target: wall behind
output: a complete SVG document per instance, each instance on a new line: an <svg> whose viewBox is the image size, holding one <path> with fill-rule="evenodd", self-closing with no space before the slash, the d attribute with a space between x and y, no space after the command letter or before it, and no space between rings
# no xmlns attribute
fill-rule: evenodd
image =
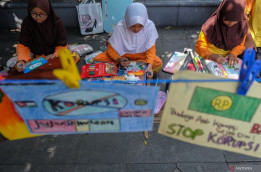
<svg viewBox="0 0 261 172"><path fill-rule="evenodd" d="M154 22L156 26L181 26L198 25L202 25L211 14L215 11L219 4L223 0L135 0L135 2L141 2L145 4L148 10L149 18ZM0 28L20 28L22 21L27 15L27 0L18 0L8 1L0 0ZM79 27L77 15L76 6L79 2L78 0L51 0L52 5L56 13L63 21L66 27ZM103 0L96 0L96 2L100 2Z"/></svg>

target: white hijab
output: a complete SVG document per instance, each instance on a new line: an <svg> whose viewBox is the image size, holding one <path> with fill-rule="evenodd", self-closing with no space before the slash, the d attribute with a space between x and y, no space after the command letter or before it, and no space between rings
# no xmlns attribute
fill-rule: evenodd
<svg viewBox="0 0 261 172"><path fill-rule="evenodd" d="M139 53L143 53L152 47L156 41L157 37L158 39L158 34L155 26L153 22L150 20L148 18L147 10L145 6L141 3L131 3L127 8L124 19L119 22L116 26L113 32L111 38L110 36L109 41L112 46L117 52L120 56L121 56L127 53L132 54ZM130 30L130 27L138 23L142 25L143 25L143 29L137 33L134 33L134 32Z"/></svg>

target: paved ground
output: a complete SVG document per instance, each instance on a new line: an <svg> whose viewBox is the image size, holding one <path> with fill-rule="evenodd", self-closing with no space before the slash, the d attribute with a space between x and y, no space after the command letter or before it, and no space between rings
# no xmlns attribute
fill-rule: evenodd
<svg viewBox="0 0 261 172"><path fill-rule="evenodd" d="M0 172L65 172L162 172L225 172L229 171L228 167L232 165L243 167L250 167L253 169L247 168L242 169L239 171L247 171L260 172L261 164L261 159L251 157L238 154L194 145L176 140L157 134L158 124L154 124L154 131L149 132L148 144L144 145L144 136L142 132L132 133L92 134L71 135L45 136L21 140L0 142ZM180 27L176 28L158 28L159 36L157 43L157 53L166 64L171 53L175 51L182 52L185 47L194 49L194 45L200 30L200 27ZM15 44L17 43L19 32L15 31L0 30L0 60L1 64L5 64L7 60L15 54ZM68 29L68 37L69 43L86 43L92 45L94 50L98 50L101 45L104 45L104 41L109 37L107 33L89 36L81 36L78 29ZM159 78L169 78L171 75L161 72L156 76ZM84 63L82 58L78 65L79 67ZM160 86L163 90L164 85Z"/></svg>

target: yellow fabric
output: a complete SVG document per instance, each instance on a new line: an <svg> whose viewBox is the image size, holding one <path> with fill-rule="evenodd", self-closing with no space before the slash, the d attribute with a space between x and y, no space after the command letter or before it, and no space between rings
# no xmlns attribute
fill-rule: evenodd
<svg viewBox="0 0 261 172"><path fill-rule="evenodd" d="M217 54L222 56L224 57L231 51L227 50L227 51L216 47L214 44L208 44L208 49L211 54Z"/></svg>
<svg viewBox="0 0 261 172"><path fill-rule="evenodd" d="M68 87L73 88L80 88L80 86L79 82L81 79L80 75L71 52L66 48L62 49L60 49L60 51L59 55L60 59L63 69L55 69L53 72L54 75L65 83Z"/></svg>
<svg viewBox="0 0 261 172"><path fill-rule="evenodd" d="M72 52L72 55L74 59L76 65L79 61L80 59L79 53L78 55L76 52Z"/></svg>
<svg viewBox="0 0 261 172"><path fill-rule="evenodd" d="M255 42L257 47L261 47L261 1L259 0L255 0L255 3L254 1L253 5L249 18L249 23L251 34Z"/></svg>

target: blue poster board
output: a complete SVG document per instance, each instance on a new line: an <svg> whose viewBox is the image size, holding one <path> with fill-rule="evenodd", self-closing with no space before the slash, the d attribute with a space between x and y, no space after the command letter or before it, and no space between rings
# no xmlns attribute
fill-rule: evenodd
<svg viewBox="0 0 261 172"><path fill-rule="evenodd" d="M71 89L67 87L61 81L35 80L10 81L6 80L0 83L2 89L13 102L17 111L24 120L29 130L33 134L56 134L98 132L123 132L146 131L152 130L153 125L154 111L159 87L152 87L128 85L124 84L100 83L96 83L81 81L81 89Z"/></svg>
<svg viewBox="0 0 261 172"><path fill-rule="evenodd" d="M111 33L113 29L113 26L117 24L118 22L124 18L126 9L129 4L133 3L133 0L102 0L103 19L104 31L108 33Z"/></svg>

